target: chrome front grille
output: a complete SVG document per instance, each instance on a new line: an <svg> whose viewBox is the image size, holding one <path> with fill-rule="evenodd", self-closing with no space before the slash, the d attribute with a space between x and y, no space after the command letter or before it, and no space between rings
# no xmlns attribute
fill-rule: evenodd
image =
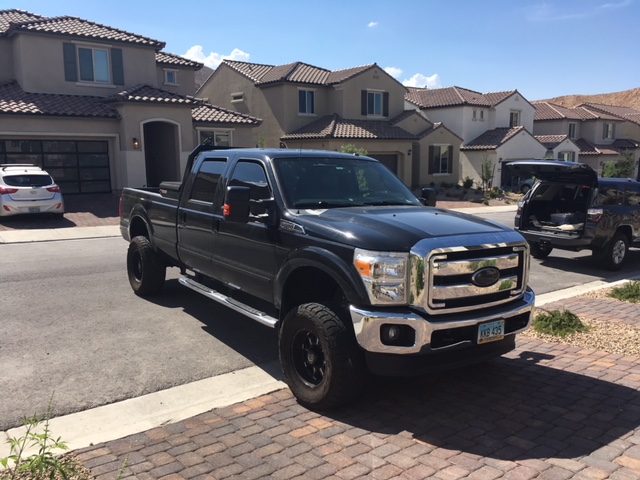
<svg viewBox="0 0 640 480"><path fill-rule="evenodd" d="M438 239L423 240L411 250L411 274L410 299L411 305L432 314L473 311L512 301L522 295L526 289L528 278L529 258L527 245L518 234L513 235L513 241L475 245L455 246L437 245ZM488 281L481 278L486 272ZM470 240L464 237L456 237L460 239ZM453 243L450 238L448 243Z"/></svg>

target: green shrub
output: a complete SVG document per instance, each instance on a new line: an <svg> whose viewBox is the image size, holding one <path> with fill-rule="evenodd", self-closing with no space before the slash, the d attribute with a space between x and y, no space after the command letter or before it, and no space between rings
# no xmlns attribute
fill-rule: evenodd
<svg viewBox="0 0 640 480"><path fill-rule="evenodd" d="M640 303L640 281L625 282L624 286L616 287L610 292L609 296L615 298L619 300L631 302L636 303Z"/></svg>
<svg viewBox="0 0 640 480"><path fill-rule="evenodd" d="M474 183L474 180L470 177L468 176L463 180L462 185L467 190L472 188Z"/></svg>
<svg viewBox="0 0 640 480"><path fill-rule="evenodd" d="M552 311L545 311L536 315L533 321L533 327L536 332L560 337L564 338L575 333L589 332L589 327L582 322L577 315L567 310L560 311L556 310Z"/></svg>

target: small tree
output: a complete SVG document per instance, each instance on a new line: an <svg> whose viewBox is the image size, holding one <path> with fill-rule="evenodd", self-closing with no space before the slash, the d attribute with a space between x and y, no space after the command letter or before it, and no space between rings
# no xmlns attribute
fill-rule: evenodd
<svg viewBox="0 0 640 480"><path fill-rule="evenodd" d="M342 153L350 153L359 155L364 156L368 155L368 151L363 148L357 147L353 144L345 144L347 145L342 145L340 149Z"/></svg>
<svg viewBox="0 0 640 480"><path fill-rule="evenodd" d="M629 178L633 176L634 170L634 160L632 150L624 150L620 155L617 161L608 163L605 164L603 168L603 177L608 178Z"/></svg>
<svg viewBox="0 0 640 480"><path fill-rule="evenodd" d="M481 172L482 190L484 194L491 188L495 172L495 166L492 160L485 151L483 154L483 159L481 167Z"/></svg>

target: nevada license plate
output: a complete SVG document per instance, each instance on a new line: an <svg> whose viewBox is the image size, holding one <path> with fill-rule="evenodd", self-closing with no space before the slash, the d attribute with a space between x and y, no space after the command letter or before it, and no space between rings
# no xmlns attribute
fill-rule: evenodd
<svg viewBox="0 0 640 480"><path fill-rule="evenodd" d="M505 332L505 324L504 320L500 320L492 322L479 325L477 341L478 344L482 344L503 339Z"/></svg>
<svg viewBox="0 0 640 480"><path fill-rule="evenodd" d="M28 207L28 212L31 213L39 213L40 211L40 207Z"/></svg>

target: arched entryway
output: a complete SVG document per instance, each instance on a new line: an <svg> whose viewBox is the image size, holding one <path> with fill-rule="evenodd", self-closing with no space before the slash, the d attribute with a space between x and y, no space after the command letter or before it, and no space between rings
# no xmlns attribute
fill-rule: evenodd
<svg viewBox="0 0 640 480"><path fill-rule="evenodd" d="M163 181L176 181L180 179L179 164L179 140L178 131L179 125L164 121L150 121L143 125L145 165L146 169L147 186L157 186Z"/></svg>

